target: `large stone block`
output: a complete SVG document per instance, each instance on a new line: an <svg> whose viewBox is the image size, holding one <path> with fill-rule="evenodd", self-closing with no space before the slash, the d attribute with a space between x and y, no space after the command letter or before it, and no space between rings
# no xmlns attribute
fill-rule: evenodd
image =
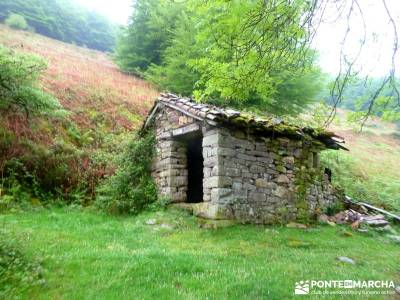
<svg viewBox="0 0 400 300"><path fill-rule="evenodd" d="M218 147L217 150L217 154L223 156L235 156L236 152L234 149L225 147Z"/></svg>
<svg viewBox="0 0 400 300"><path fill-rule="evenodd" d="M267 188L269 184L269 181L267 179L259 178L257 180L256 178L255 184L257 188Z"/></svg>
<svg viewBox="0 0 400 300"><path fill-rule="evenodd" d="M285 198L287 194L287 189L281 186L277 186L275 190L273 192L274 195L280 198Z"/></svg>
<svg viewBox="0 0 400 300"><path fill-rule="evenodd" d="M214 219L219 220L228 219L232 219L233 217L232 211L227 207L223 205L218 204L211 202L204 202L200 203L196 203L193 207L193 214L196 216L207 219Z"/></svg>
<svg viewBox="0 0 400 300"><path fill-rule="evenodd" d="M266 201L267 197L268 196L264 193L256 192L254 191L249 193L249 201L259 202L263 202Z"/></svg>
<svg viewBox="0 0 400 300"><path fill-rule="evenodd" d="M210 146L223 146L227 144L226 139L228 139L219 132L217 132L217 133L203 137L203 139L202 143L203 147Z"/></svg>
<svg viewBox="0 0 400 300"><path fill-rule="evenodd" d="M237 158L245 161L255 161L258 159L254 156L248 155L240 153L238 153L237 156Z"/></svg>
<svg viewBox="0 0 400 300"><path fill-rule="evenodd" d="M188 180L187 176L172 176L168 178L168 185L172 187L175 187L184 186L188 184Z"/></svg>
<svg viewBox="0 0 400 300"><path fill-rule="evenodd" d="M288 183L290 182L289 178L285 175L281 174L283 175L279 175L276 181L279 183Z"/></svg>
<svg viewBox="0 0 400 300"><path fill-rule="evenodd" d="M260 174L265 173L265 167L259 166L261 165L253 164L250 167L250 171L251 173Z"/></svg>
<svg viewBox="0 0 400 300"><path fill-rule="evenodd" d="M211 168L219 164L219 160L220 161L218 157L217 156L214 156L210 157L204 158L203 165L204 163L204 167L211 167Z"/></svg>
<svg viewBox="0 0 400 300"><path fill-rule="evenodd" d="M230 187L232 184L232 178L225 176L211 176L213 177L205 178L203 180L203 185L205 188L209 188Z"/></svg>
<svg viewBox="0 0 400 300"><path fill-rule="evenodd" d="M214 202L222 203L223 202L228 202L232 200L232 196L233 194L232 189L228 188L213 188L211 191L211 201Z"/></svg>

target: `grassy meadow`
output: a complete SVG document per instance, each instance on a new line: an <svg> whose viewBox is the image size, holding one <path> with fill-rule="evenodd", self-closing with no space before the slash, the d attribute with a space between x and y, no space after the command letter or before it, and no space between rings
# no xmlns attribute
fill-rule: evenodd
<svg viewBox="0 0 400 300"><path fill-rule="evenodd" d="M15 274L8 274L10 281L1 273L3 260L0 261L0 299L293 299L295 282L310 279L326 280L339 279L393 280L400 284L400 247L383 234L371 230L367 233L352 231L349 227L316 225L305 230L278 226L236 225L228 228L208 229L200 228L196 218L175 210L145 212L137 216L112 216L98 213L88 206L83 197L95 197L95 188L99 181L112 172L109 165L122 143L132 138L132 134L141 124L158 93L148 82L119 71L107 54L62 43L29 32L15 31L0 24L0 44L24 52L40 55L48 61L48 67L40 81L44 89L57 97L69 116L63 120L37 119L28 120L12 115L0 115L0 136L10 136L9 153L4 153L5 160L16 157L35 162L49 179L66 177L59 195L76 195L68 199L70 206L54 207L54 203L20 191L18 185L12 192L13 201L23 194L25 201L34 205L26 210L12 209L0 214L0 241L5 240L21 252L6 253L16 268ZM344 187L350 196L400 213L400 140L397 127L374 118L360 134L341 117L331 128L346 139L350 152L330 152L326 158L334 172L334 181ZM355 266L337 261L337 256L346 256L356 261ZM21 261L32 262L36 267L20 270ZM335 295L328 299L360 299L357 297ZM156 219L157 225L145 225L148 219ZM382 296L372 296L368 299L382 299ZM0 242L0 257L4 252ZM396 231L400 232L398 225L393 225ZM66 163L58 169L59 162ZM89 182L82 188L81 182ZM385 296L392 300L396 296Z"/></svg>
<svg viewBox="0 0 400 300"><path fill-rule="evenodd" d="M26 250L28 257L41 260L44 271L45 283L24 291L19 297L26 299L293 299L295 282L308 279L327 280L339 279L370 280L400 280L399 266L400 262L399 246L381 234L354 232L350 235L347 227L317 225L305 230L278 226L263 226L237 225L229 228L207 229L199 228L196 219L183 212L172 210L144 213L136 217L113 217L92 212L88 210L77 210L72 208L44 209L16 214L2 215L0 221L7 233L15 237ZM337 256L347 256L356 261L355 265L347 264L337 260ZM335 295L328 299L357 299L361 296L345 296ZM145 225L148 219L156 219L156 225ZM373 296L367 299L382 299L382 296ZM384 297L390 299L395 295Z"/></svg>

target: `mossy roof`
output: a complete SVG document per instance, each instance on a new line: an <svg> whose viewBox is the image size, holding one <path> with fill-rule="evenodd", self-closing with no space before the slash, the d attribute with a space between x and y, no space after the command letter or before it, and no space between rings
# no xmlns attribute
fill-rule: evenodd
<svg viewBox="0 0 400 300"><path fill-rule="evenodd" d="M155 112L159 109L166 106L179 111L184 114L213 126L221 126L245 130L253 135L279 137L286 137L292 139L297 139L314 141L323 144L326 148L333 149L347 149L341 145L345 141L333 132L325 130L308 127L302 127L292 124L287 123L281 119L272 117L262 117L252 114L228 108L223 108L208 104L198 103L189 98L182 97L169 93L167 94L161 94L155 103L146 120L142 129L147 128L152 121Z"/></svg>

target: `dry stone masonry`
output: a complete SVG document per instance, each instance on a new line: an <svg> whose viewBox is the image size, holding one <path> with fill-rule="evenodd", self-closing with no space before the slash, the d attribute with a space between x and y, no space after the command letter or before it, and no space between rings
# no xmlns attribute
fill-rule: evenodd
<svg viewBox="0 0 400 300"><path fill-rule="evenodd" d="M213 219L231 219L246 223L286 223L294 220L305 221L320 214L328 207L341 200L341 194L331 184L319 162L319 153L326 149L345 149L331 132L319 132L310 128L300 128L277 119L261 119L232 110L227 110L208 105L195 103L188 99L168 94L160 97L151 111L143 127L152 129L156 132L157 145L157 156L153 165L153 176L159 189L159 194L168 198L172 203L195 202L194 211L201 217Z"/></svg>

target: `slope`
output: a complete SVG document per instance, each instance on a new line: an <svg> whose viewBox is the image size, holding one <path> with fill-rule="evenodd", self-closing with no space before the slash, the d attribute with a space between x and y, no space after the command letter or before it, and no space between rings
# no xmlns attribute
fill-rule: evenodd
<svg viewBox="0 0 400 300"><path fill-rule="evenodd" d="M12 30L0 24L0 44L13 49L42 56L48 63L48 68L40 79L44 89L57 97L68 114L67 118L59 119L33 118L27 119L20 115L2 113L0 117L0 125L2 136L10 136L6 145L3 138L0 166L9 165L13 158L11 169L15 170L15 165L23 165L26 170L27 176L33 173L45 181L39 183L44 190L51 190L57 188L60 195L65 195L75 190L93 195L96 182L112 170L107 170L110 161L121 143L129 138L129 133L139 126L157 94L156 90L148 83L135 77L120 72L112 62L110 58L103 53L70 45L32 33ZM8 171L2 168L1 173Z"/></svg>

